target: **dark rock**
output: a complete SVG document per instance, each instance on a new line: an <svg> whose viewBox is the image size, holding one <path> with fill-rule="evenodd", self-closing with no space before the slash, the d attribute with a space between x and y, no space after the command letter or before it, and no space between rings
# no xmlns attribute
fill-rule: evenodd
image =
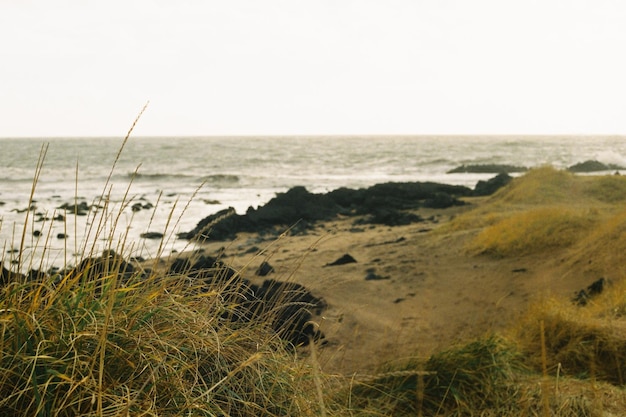
<svg viewBox="0 0 626 417"><path fill-rule="evenodd" d="M314 313L320 315L327 305L324 300L315 296L302 285L291 282L283 282L272 280L265 280L261 286L251 286L252 292L257 301L249 303L249 310L254 312L255 316L262 319L267 318L271 321L271 325L281 338L287 340L295 346L308 344L310 340L318 340L324 337L311 322Z"/></svg>
<svg viewBox="0 0 626 417"><path fill-rule="evenodd" d="M512 177L506 173L502 173L486 181L482 180L478 181L473 192L473 196L485 196L490 195L494 193L499 189L509 184L512 179Z"/></svg>
<svg viewBox="0 0 626 417"><path fill-rule="evenodd" d="M36 210L36 206L32 205L27 208L19 209L12 209L11 212L22 213L24 213L28 211L32 211Z"/></svg>
<svg viewBox="0 0 626 417"><path fill-rule="evenodd" d="M424 201L423 206L429 208L441 209L448 208L453 206L464 205L465 203L455 198L451 195L447 193L443 192L435 192L433 197L429 198Z"/></svg>
<svg viewBox="0 0 626 417"><path fill-rule="evenodd" d="M61 210L65 210L69 214L74 214L82 216L86 215L90 211L91 207L84 201L77 204L73 204L65 203L57 208Z"/></svg>
<svg viewBox="0 0 626 417"><path fill-rule="evenodd" d="M214 240L233 240L238 232L244 231L248 229L244 216L238 215L233 207L229 207L205 218L201 220L193 230L187 233L182 233L178 234L178 238L189 239L196 239L201 240L210 238Z"/></svg>
<svg viewBox="0 0 626 417"><path fill-rule="evenodd" d="M27 276L28 280L33 281L37 281L41 282L42 281L48 277L48 274L42 271L32 269L28 272Z"/></svg>
<svg viewBox="0 0 626 417"><path fill-rule="evenodd" d="M181 274L189 277L192 281L200 278L205 289L217 286L224 304L229 306L221 316L222 319L237 322L248 322L257 320L263 323L270 323L273 330L282 338L295 346L308 344L310 340L317 340L323 338L323 334L319 332L311 322L314 313L319 315L326 307L325 301L313 295L308 289L298 283L267 280L260 286L252 284L216 258L202 255L198 259L178 258L174 260L169 269L170 273Z"/></svg>
<svg viewBox="0 0 626 417"><path fill-rule="evenodd" d="M600 278L592 283L585 289L578 291L572 301L576 304L580 306L584 306L594 297L602 293L604 289L607 284L607 280L604 278Z"/></svg>
<svg viewBox="0 0 626 417"><path fill-rule="evenodd" d="M227 282L237 275L237 272L216 258L208 256L202 255L195 259L191 260L188 258L178 258L173 261L169 270L170 273L185 275L191 278L204 280L205 284L228 284L229 287L234 288L241 284L238 280L232 280L232 282Z"/></svg>
<svg viewBox="0 0 626 417"><path fill-rule="evenodd" d="M134 266L124 260L122 256L117 254L112 250L105 250L100 257L93 257L84 259L75 267L68 272L68 275L76 276L79 275L88 281L93 281L115 274L123 281L129 279L132 275L136 273Z"/></svg>
<svg viewBox="0 0 626 417"><path fill-rule="evenodd" d="M257 270L256 269L255 275L260 276L266 276L271 273L274 272L274 268L267 262L263 261Z"/></svg>
<svg viewBox="0 0 626 417"><path fill-rule="evenodd" d="M42 232L38 230L34 230L33 232L33 236L36 237L40 237L42 234Z"/></svg>
<svg viewBox="0 0 626 417"><path fill-rule="evenodd" d="M422 222L423 220L419 215L382 207L375 210L371 215L367 216L362 219L355 222L356 225L367 224L380 224L390 226L406 225L418 222Z"/></svg>
<svg viewBox="0 0 626 417"><path fill-rule="evenodd" d="M150 203L143 203L137 202L131 206L131 210L134 212L137 212L142 210L143 209L149 209L153 208L153 205Z"/></svg>
<svg viewBox="0 0 626 417"><path fill-rule="evenodd" d="M376 274L374 270L368 270L366 274L365 279L366 281L381 280L385 280L390 278Z"/></svg>
<svg viewBox="0 0 626 417"><path fill-rule="evenodd" d="M0 285L4 286L12 282L24 282L26 278L24 275L14 272L6 268L2 265L0 272Z"/></svg>
<svg viewBox="0 0 626 417"><path fill-rule="evenodd" d="M472 195L472 190L466 187L434 183L390 183L378 184L366 189L356 190L341 188L325 194L310 193L303 187L295 187L284 193L280 193L265 205L258 208L249 208L245 215L238 215L233 208L226 209L202 219L193 230L177 235L183 239L192 239L233 240L239 232L264 233L276 233L276 228L289 228L291 234L307 233L315 222L333 219L338 215L370 215L372 221L395 225L419 221L415 215L408 214L400 216L396 211L416 209L420 207L447 208L451 206L465 204L457 198Z"/></svg>
<svg viewBox="0 0 626 417"><path fill-rule="evenodd" d="M249 208L247 215L252 223L263 225L292 225L299 221L314 221L325 220L333 218L339 210L338 206L328 194L316 194L310 193L302 186L292 188L285 193L281 193L264 205L255 210Z"/></svg>
<svg viewBox="0 0 626 417"><path fill-rule="evenodd" d="M254 245L245 250L244 254L258 253L260 252L260 248L258 246L254 246Z"/></svg>
<svg viewBox="0 0 626 417"><path fill-rule="evenodd" d="M584 173L605 171L612 170L624 170L625 168L615 164L605 164L600 162L596 160L589 160L573 165L567 168L568 171L576 173Z"/></svg>
<svg viewBox="0 0 626 417"><path fill-rule="evenodd" d="M425 182L415 182L411 183L386 183L378 184L366 189L362 189L351 193L344 189L333 191L327 194L334 199L337 194L344 211L351 211L358 215L372 213L380 208L400 210L416 209L423 206L425 201L441 199L440 194L445 194L453 198L471 195L471 190L467 187Z"/></svg>
<svg viewBox="0 0 626 417"><path fill-rule="evenodd" d="M56 235L57 239L65 239L69 236L67 234L63 233L59 233Z"/></svg>
<svg viewBox="0 0 626 417"><path fill-rule="evenodd" d="M332 263L328 263L324 266L335 266L347 264L352 263L357 263L357 262L352 256L348 254L344 254L344 255L333 262Z"/></svg>
<svg viewBox="0 0 626 417"><path fill-rule="evenodd" d="M513 173L524 172L528 170L528 167L517 166L502 164L473 164L465 165L465 164L448 171L447 173L497 173L495 174L504 173Z"/></svg>
<svg viewBox="0 0 626 417"><path fill-rule="evenodd" d="M141 233L140 236L141 238L150 239L160 239L164 237L163 233L157 232L147 232L145 233Z"/></svg>

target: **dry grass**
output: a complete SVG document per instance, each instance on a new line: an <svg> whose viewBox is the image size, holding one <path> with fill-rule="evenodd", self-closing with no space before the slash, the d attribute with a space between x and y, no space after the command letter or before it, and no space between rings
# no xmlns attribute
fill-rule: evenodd
<svg viewBox="0 0 626 417"><path fill-rule="evenodd" d="M475 254L487 254L499 257L520 256L541 252L552 249L568 247L579 240L583 236L594 226L595 222L594 216L561 207L540 207L517 213L505 218L486 228L471 241L467 248L468 252Z"/></svg>
<svg viewBox="0 0 626 417"><path fill-rule="evenodd" d="M124 258L131 256L134 244L118 233L118 221L129 204L127 199L115 209L109 206L110 175L98 204L101 209L94 213L82 247L72 250L82 254L73 268L69 266L56 274L30 277L25 273L36 264L45 271L45 248L40 262L22 257L22 250L16 257L2 263L11 267L3 272L3 285L0 289L0 415L58 416L160 416L173 415L206 416L257 416L318 415L323 403L314 394L314 381L323 385L322 378L270 329L274 318L272 310L253 320L233 320L245 295L237 280L217 279L214 287L207 287L205 281L190 279L184 271L170 274L136 268L129 274ZM102 256L95 258L93 241L108 241L109 247ZM45 146L37 166L30 201L35 197L38 174L45 159ZM127 136L118 152L119 156L127 140ZM43 246L49 238L37 241Z"/></svg>
<svg viewBox="0 0 626 417"><path fill-rule="evenodd" d="M626 319L624 315L626 300L624 284L620 283L592 300L584 307L579 306L569 300L550 299L533 306L520 321L519 326L514 328L514 333L535 369L540 369L540 364L537 359L542 348L545 348L546 359L550 372L555 374L557 370L563 375L579 378L590 378L622 386L626 381ZM543 337L544 346L540 345Z"/></svg>
<svg viewBox="0 0 626 417"><path fill-rule="evenodd" d="M425 361L411 361L400 367L381 370L379 375L364 381L352 381L346 406L354 416L547 416L563 417L602 416L601 410L611 409L622 410L619 401L625 399L615 387L563 377L546 377L526 366L527 358L514 342L498 336L491 335L435 354ZM597 391L601 385L603 390L603 399Z"/></svg>
<svg viewBox="0 0 626 417"><path fill-rule="evenodd" d="M42 278L30 280L18 273L33 266L18 254L16 271L2 277L8 281L0 290L0 415L65 416L327 416L600 416L605 411L618 415L623 412L624 392L615 386L624 385L626 356L626 290L620 285L582 309L568 301L546 301L525 314L509 336L489 335L433 354L430 358L382 366L378 374L363 379L322 374L312 345L309 358L302 358L271 330L272 310L255 320L237 321L228 318L236 316L246 290L225 276L216 286L201 285L184 271L168 274L161 269L125 271L123 259L132 253L133 243L123 239L113 247L120 211L111 211L107 201L108 180L102 195L100 217L94 217L87 235L105 239L112 245L106 257ZM603 262L619 262L626 246L626 212L616 214L615 204L626 200L626 182L620 177L579 177L546 167L530 172L482 203L480 208L460 216L445 230L480 230L467 250L502 257L520 256L584 244L594 256L610 253ZM94 248L87 243L79 251L87 258L93 256ZM33 198L44 152L33 183ZM573 258L572 265L581 264L583 257Z"/></svg>
<svg viewBox="0 0 626 417"><path fill-rule="evenodd" d="M112 266L111 273L86 280L89 270L52 278L43 282L15 282L3 288L0 298L1 323L0 412L5 415L177 415L181 414L246 416L307 415L312 407L304 400L310 387L307 369L263 323L225 324L223 319L232 307L224 303L228 294L218 294L195 287L183 276L133 276L120 287L117 272Z"/></svg>

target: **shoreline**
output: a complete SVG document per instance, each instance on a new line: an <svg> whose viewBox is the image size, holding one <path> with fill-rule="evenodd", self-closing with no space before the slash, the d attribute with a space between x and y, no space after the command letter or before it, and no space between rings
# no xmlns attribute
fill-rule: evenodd
<svg viewBox="0 0 626 417"><path fill-rule="evenodd" d="M385 199L361 206L350 204L350 210L335 211L334 202L325 199L328 195L311 194L297 188L295 196L285 192L248 215L260 217L265 227L250 231L245 227L226 239L203 239L190 242L192 252L217 258L228 267L241 272L242 277L259 287L266 279L299 284L327 303L325 310L313 320L325 337L319 355L324 371L346 374L373 371L384 363L415 355L425 357L437 350L489 332L503 330L533 302L552 295L567 297L596 280L582 273L565 278L547 279L548 274L563 275L559 257L547 258L542 254L501 259L467 253L466 246L485 226L479 225L459 230L444 230L455 218L472 211L484 216L497 215L489 205L490 196L463 195L473 190L455 188L461 195L440 199L447 204L436 208L424 203L429 197L417 200L402 186L391 193L383 186ZM303 204L313 210L300 228L290 229L286 210ZM390 223L372 221L377 217L362 207L380 209L381 205L394 212ZM348 190L356 201L369 201L366 197L380 196L381 186L364 191ZM263 262L268 262L275 271L263 277L254 274ZM350 255L356 262L339 265L330 265L345 255ZM175 252L165 257L171 261L187 255ZM320 201L327 212L310 203ZM563 172L577 181L586 179ZM271 218L278 219L278 224L266 223ZM410 197L412 206L400 197ZM296 210L295 215L302 218L304 213Z"/></svg>

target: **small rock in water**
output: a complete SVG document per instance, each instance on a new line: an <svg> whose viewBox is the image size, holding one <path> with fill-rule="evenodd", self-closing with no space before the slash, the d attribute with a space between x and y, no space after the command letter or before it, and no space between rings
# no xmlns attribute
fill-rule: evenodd
<svg viewBox="0 0 626 417"><path fill-rule="evenodd" d="M149 239L159 239L163 238L163 233L157 232L145 232L147 233L143 233L139 236L142 238Z"/></svg>

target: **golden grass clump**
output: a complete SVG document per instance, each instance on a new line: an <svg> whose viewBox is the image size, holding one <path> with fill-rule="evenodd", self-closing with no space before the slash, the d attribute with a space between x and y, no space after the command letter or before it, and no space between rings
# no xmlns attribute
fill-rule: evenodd
<svg viewBox="0 0 626 417"><path fill-rule="evenodd" d="M585 194L601 202L613 204L626 201L626 177L619 175L604 175L602 176L595 176L583 177L582 180L586 183Z"/></svg>
<svg viewBox="0 0 626 417"><path fill-rule="evenodd" d="M552 167L546 166L528 171L525 175L514 179L511 183L494 194L492 198L492 202L505 202L511 204L537 205L554 204L583 205L582 206L599 202L611 204L626 201L626 177L619 175L578 175L562 170L558 170Z"/></svg>
<svg viewBox="0 0 626 417"><path fill-rule="evenodd" d="M522 416L542 416L549 415L563 417L595 416L592 401L583 394L588 387L575 387L557 394L546 385L541 385L541 374L532 371L525 363L526 359L515 343L500 336L488 335L479 339L435 353L425 362L410 361L404 365L382 371L378 376L366 381L354 382L350 394L349 410L356 416ZM569 387L574 386L567 380L563 385Z"/></svg>
<svg viewBox="0 0 626 417"><path fill-rule="evenodd" d="M446 232L482 228L490 226L507 217L513 212L525 211L535 207L565 207L569 209L591 210L606 209L610 212L615 209L615 203L626 201L626 177L618 175L590 176L582 176L547 166L530 170L522 176L514 179L507 185L488 198L481 198L480 203L475 209L463 213L441 228L440 232Z"/></svg>
<svg viewBox="0 0 626 417"><path fill-rule="evenodd" d="M579 193L580 186L577 176L566 171L556 169L550 166L546 166L530 170L522 176L514 179L505 187L501 189L493 195L492 200L514 204L551 204L563 202L571 202L573 197Z"/></svg>
<svg viewBox="0 0 626 417"><path fill-rule="evenodd" d="M616 214L608 216L603 221L599 222L577 246L578 250L572 254L568 261L571 266L572 270L594 275L598 276L607 275L614 276L618 275L623 276L626 272L626 266L623 265L623 257L626 252L626 211L622 210Z"/></svg>
<svg viewBox="0 0 626 417"><path fill-rule="evenodd" d="M543 350L548 372L553 376L559 374L565 376L603 381L616 385L623 386L626 381L626 318L620 316L626 302L621 291L622 296L616 298L614 294L600 297L591 304L584 307L577 306L568 301L549 300L533 307L520 322L515 330L516 338L528 359L527 363L539 371L544 366L541 359Z"/></svg>
<svg viewBox="0 0 626 417"><path fill-rule="evenodd" d="M497 257L522 256L550 249L567 247L580 239L595 223L592 216L561 207L541 207L514 214L486 228L480 233L468 244L467 249L469 253L478 254L489 254Z"/></svg>
<svg viewBox="0 0 626 417"><path fill-rule="evenodd" d="M14 282L1 289L0 298L0 415L63 416L141 415L250 416L306 415L312 412L305 391L310 389L306 367L261 323L238 324L223 320L230 307L222 302L226 294L203 291L190 285L183 276L134 276L121 286L116 271L95 280L84 280L88 270L40 282Z"/></svg>

